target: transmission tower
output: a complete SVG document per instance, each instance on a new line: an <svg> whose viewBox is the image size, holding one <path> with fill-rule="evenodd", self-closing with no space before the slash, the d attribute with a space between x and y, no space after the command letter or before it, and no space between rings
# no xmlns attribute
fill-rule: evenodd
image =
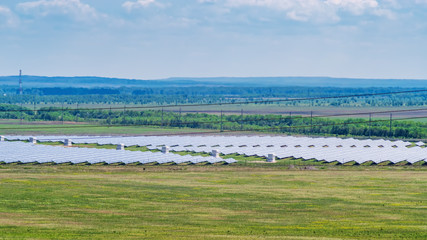
<svg viewBox="0 0 427 240"><path fill-rule="evenodd" d="M19 75L19 94L22 95L23 95L23 91L22 80L22 70L20 70Z"/></svg>

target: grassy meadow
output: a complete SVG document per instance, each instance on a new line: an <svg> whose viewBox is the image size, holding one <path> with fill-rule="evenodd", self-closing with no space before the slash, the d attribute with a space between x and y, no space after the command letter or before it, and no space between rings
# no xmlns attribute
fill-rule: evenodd
<svg viewBox="0 0 427 240"><path fill-rule="evenodd" d="M225 166L80 166L0 165L0 239L427 239L427 172L425 168L391 167L331 167L321 170L314 169L305 171L279 167L246 167L237 165Z"/></svg>
<svg viewBox="0 0 427 240"><path fill-rule="evenodd" d="M80 124L74 124L64 123L66 124L45 122L35 123L26 123L22 125L16 124L8 124L0 122L0 134L3 135L32 135L30 134L37 135L139 135L144 134L148 135L153 134L170 134L187 133L208 132L213 130L182 128L171 128L143 126L113 126L111 127L84 123Z"/></svg>
<svg viewBox="0 0 427 240"><path fill-rule="evenodd" d="M223 115L240 115L242 110L244 114L274 114L287 116L291 111L293 115L310 116L311 112L316 116L347 114L356 114L354 115L347 115L339 117L330 117L333 118L361 118L365 119L369 118L369 114L359 114L361 113L417 109L424 108L421 106L407 106L403 107L399 106L385 106L381 107L371 106L312 106L308 103L295 106L282 103L277 103L275 104L245 104L214 106L192 106L192 104L187 104L190 106L185 106L176 107L172 106L164 108L164 111L169 112L169 111L177 113L181 111L183 113L206 113L220 115L222 109ZM159 106L154 105L152 109L146 107L150 105L138 104L106 104L94 103L92 104L79 104L78 108L76 104L64 104L65 109L89 109L93 108L98 109L107 109L111 107L113 111L123 111L124 108L132 111L161 110ZM50 103L46 104L36 104L35 109L50 107L54 107L60 109L62 108L62 103ZM397 116L403 118L407 118L420 115L420 112L403 112L401 113L393 113ZM382 114L373 115L374 118L386 118L390 115L386 113ZM24 104L23 107L30 109L34 108L34 104Z"/></svg>

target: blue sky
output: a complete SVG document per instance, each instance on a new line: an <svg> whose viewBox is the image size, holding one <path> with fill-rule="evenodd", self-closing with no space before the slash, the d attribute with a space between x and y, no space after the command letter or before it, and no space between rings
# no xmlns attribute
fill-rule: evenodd
<svg viewBox="0 0 427 240"><path fill-rule="evenodd" d="M427 79L427 0L0 0L0 75L15 75L21 67L25 74L49 76L97 76L151 79L174 77L258 76L321 76L342 77Z"/></svg>

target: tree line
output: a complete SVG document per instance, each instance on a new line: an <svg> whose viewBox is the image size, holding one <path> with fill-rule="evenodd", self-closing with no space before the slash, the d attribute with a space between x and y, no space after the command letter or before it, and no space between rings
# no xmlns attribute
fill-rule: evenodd
<svg viewBox="0 0 427 240"><path fill-rule="evenodd" d="M158 110L135 111L129 110L120 111L98 110L85 110L49 108L44 108L37 111L13 105L0 105L0 119L21 119L27 121L56 121L79 122L87 122L95 124L111 126L116 125L154 126L165 127L207 129L211 129L227 131L258 131L272 133L276 132L293 134L314 135L328 135L370 137L389 137L413 139L420 139L427 138L427 123L412 121L393 121L390 128L390 121L376 121L370 122L366 119L358 118L340 119L330 118L272 115L217 115L201 113L183 113Z"/></svg>

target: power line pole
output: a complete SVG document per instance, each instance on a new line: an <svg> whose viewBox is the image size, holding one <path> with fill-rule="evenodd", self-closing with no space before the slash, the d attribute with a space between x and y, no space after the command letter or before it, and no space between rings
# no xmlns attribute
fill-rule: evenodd
<svg viewBox="0 0 427 240"><path fill-rule="evenodd" d="M310 120L311 128L311 134L313 134L313 111L311 111L311 116Z"/></svg>
<svg viewBox="0 0 427 240"><path fill-rule="evenodd" d="M112 122L112 120L111 122L112 114L112 109L111 104L109 108L111 109L109 109L110 111L109 110L108 123L110 127Z"/></svg>
<svg viewBox="0 0 427 240"><path fill-rule="evenodd" d="M223 111L221 108L221 121L220 128L220 132L223 132Z"/></svg>
<svg viewBox="0 0 427 240"><path fill-rule="evenodd" d="M290 112L290 120L289 129L289 133L292 134L292 112Z"/></svg>
<svg viewBox="0 0 427 240"><path fill-rule="evenodd" d="M23 122L23 104L21 99L20 113L20 123L22 126Z"/></svg>
<svg viewBox="0 0 427 240"><path fill-rule="evenodd" d="M393 118L392 120L392 114L390 114L390 124L389 129L390 127L389 132L390 137L394 136L393 135L392 128L392 122Z"/></svg>
<svg viewBox="0 0 427 240"><path fill-rule="evenodd" d="M244 113L242 108L241 110L241 119L240 126L241 124L240 128L241 132L243 129L243 119Z"/></svg>
<svg viewBox="0 0 427 240"><path fill-rule="evenodd" d="M19 73L19 94L22 95L23 95L22 79L22 70L20 70ZM22 125L23 119L23 97L21 97L21 106L20 119L21 117L20 121L21 126Z"/></svg>
<svg viewBox="0 0 427 240"><path fill-rule="evenodd" d="M36 120L36 112L37 114L36 109L36 101L34 98L33 107L33 116L35 122Z"/></svg>
<svg viewBox="0 0 427 240"><path fill-rule="evenodd" d="M62 126L64 123L64 103L62 103L62 115L61 113Z"/></svg>
<svg viewBox="0 0 427 240"><path fill-rule="evenodd" d="M181 118L182 114L182 110L180 107L179 112L179 128L182 128L182 123Z"/></svg>
<svg viewBox="0 0 427 240"><path fill-rule="evenodd" d="M371 125L372 121L371 123L372 119L372 115L370 112L369 117L369 138L371 138Z"/></svg>
<svg viewBox="0 0 427 240"><path fill-rule="evenodd" d="M124 105L123 112L123 119L125 124L127 124L126 121L126 105Z"/></svg>
<svg viewBox="0 0 427 240"><path fill-rule="evenodd" d="M161 114L161 125L163 128L164 124L164 110L162 107Z"/></svg>
<svg viewBox="0 0 427 240"><path fill-rule="evenodd" d="M75 122L78 122L79 112L79 103L76 103L76 111Z"/></svg>

